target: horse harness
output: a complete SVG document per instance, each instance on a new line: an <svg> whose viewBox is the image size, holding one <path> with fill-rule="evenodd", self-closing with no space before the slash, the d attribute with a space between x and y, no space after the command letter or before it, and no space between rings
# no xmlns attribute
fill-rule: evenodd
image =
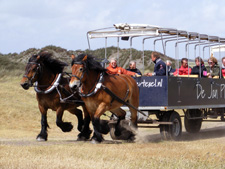
<svg viewBox="0 0 225 169"><path fill-rule="evenodd" d="M36 75L40 74L40 77L39 75L37 81L41 78L42 72L43 70L40 63L34 62L28 62L28 64L38 65L37 66L37 67L35 71L35 72L31 78L30 79L27 75L29 71L27 70L25 75L22 76L28 79L29 86L30 84L31 88L33 85L32 81L33 81Z"/></svg>
<svg viewBox="0 0 225 169"><path fill-rule="evenodd" d="M42 90L38 88L38 81L35 82L35 84L34 88L37 93L46 94L50 93L51 92L56 88L58 89L60 78L61 80L61 73L59 74L57 74L51 85L45 90Z"/></svg>
<svg viewBox="0 0 225 169"><path fill-rule="evenodd" d="M146 116L145 113L140 110L129 103L130 102L125 101L125 100L129 93L129 88L128 88L124 99L122 99L119 97L108 88L104 85L103 86L104 77L104 73L100 73L100 76L98 82L95 86L95 89L90 93L86 94L82 93L81 85L82 85L81 81L83 77L85 72L87 72L88 68L87 70L86 62L82 61L78 62L73 62L73 64L77 64L85 66L82 72L82 74L80 78L78 76L74 75L72 75L72 77L76 77L80 82L79 91L79 95L82 97L88 97L92 96L97 93L100 89L102 89L112 97L111 105L113 101L116 100L121 103L125 105L134 109L139 112L143 115ZM126 80L122 79L126 82L127 84ZM128 87L128 84L127 85Z"/></svg>
<svg viewBox="0 0 225 169"><path fill-rule="evenodd" d="M97 93L100 89L102 89L108 94L112 97L111 105L114 100L115 100L123 104L136 110L143 115L146 116L146 114L140 110L129 103L130 102L125 101L129 93L129 88L128 88L124 99L121 98L111 91L109 88L102 84L104 80L104 73L101 73L100 76L98 83L97 83L95 88L92 92L87 94L83 94L81 91L81 86L79 89L79 95L82 97L88 97L92 96ZM118 74L117 76L121 78L126 82L127 86L128 86L127 82L121 77ZM74 76L73 74L72 76Z"/></svg>
<svg viewBox="0 0 225 169"><path fill-rule="evenodd" d="M36 80L34 88L37 93L46 94L50 93L51 92L56 89L57 92L59 96L61 104L62 103L75 103L84 104L84 102L80 100L74 99L76 100L68 100L74 97L75 93L76 92L72 92L72 94L67 90L62 86L64 85L60 85L60 81L62 77L62 73L58 73L60 74L57 74L51 85L50 84L48 88L46 89L48 90L40 90L38 87L38 83ZM63 92L66 95L68 95L68 97L63 98L62 95ZM61 92L60 90L61 88ZM67 79L68 81L68 78ZM69 84L69 81L68 82Z"/></svg>
<svg viewBox="0 0 225 169"><path fill-rule="evenodd" d="M33 84L32 82L37 74L38 75L39 75L37 80L34 85L34 89L36 93L44 94L48 94L52 92L55 88L58 94L59 94L61 104L62 103L77 103L84 104L84 102L80 100L68 100L73 97L74 97L75 93L71 93L62 87L62 85L60 85L60 81L62 76L62 73L57 74L55 78L51 84L46 90L42 90L39 88L38 87L38 80L40 80L42 76L43 70L43 69L40 63L34 62L30 62L27 64L33 64L37 65L37 67L35 72L31 78L30 78L26 75L22 76L25 77L28 79L28 82L32 88ZM69 95L68 97L64 98L62 98L62 95L59 89L60 86L65 95ZM46 86L48 85L43 85ZM69 84L69 81L68 82Z"/></svg>
<svg viewBox="0 0 225 169"><path fill-rule="evenodd" d="M83 69L81 77L75 76L77 75L72 75L72 76L77 78L80 82L79 91L79 95L82 97L89 97L95 95L101 88L109 94L110 93L106 91L110 91L104 84L103 86L104 76L104 72L100 73L99 77L97 81L97 83L95 83L91 90L92 91L90 91L86 94L84 94L82 90L82 86L80 85L82 85L81 80L83 79L84 73L88 72L87 66L85 61L82 61L78 62L73 62L73 64L83 65ZM129 88L127 83L126 80L125 80L121 77L119 77L123 80L124 80L127 86L127 90L126 94L124 98L124 100L126 99L129 93ZM110 95L113 99L112 98L111 105L112 103L115 99L117 97L114 97L114 96L110 94ZM116 96L115 93L114 95Z"/></svg>

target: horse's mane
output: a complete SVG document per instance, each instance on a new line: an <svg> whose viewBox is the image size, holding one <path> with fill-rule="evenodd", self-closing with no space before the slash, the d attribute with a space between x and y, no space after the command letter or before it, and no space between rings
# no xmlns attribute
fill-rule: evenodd
<svg viewBox="0 0 225 169"><path fill-rule="evenodd" d="M43 63L45 66L56 74L58 73L62 73L65 66L69 66L67 64L63 62L53 58L52 57L53 54L48 52L40 52L42 53L32 55L32 56L29 60L29 62L32 62ZM38 57L38 56L40 56L39 60Z"/></svg>
<svg viewBox="0 0 225 169"><path fill-rule="evenodd" d="M87 68L90 70L94 70L98 72L105 72L108 70L106 69L102 66L100 62L96 61L94 57L91 55L87 54L87 58L85 61L86 63ZM82 54L78 55L75 59L72 60L71 66L72 65L77 62L83 62L83 59L86 55L86 54Z"/></svg>

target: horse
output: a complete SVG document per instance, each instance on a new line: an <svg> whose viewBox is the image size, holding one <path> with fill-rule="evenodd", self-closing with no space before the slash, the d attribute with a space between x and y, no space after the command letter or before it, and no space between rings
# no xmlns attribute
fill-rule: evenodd
<svg viewBox="0 0 225 169"><path fill-rule="evenodd" d="M45 51L38 54L35 54L30 57L25 69L25 72L21 81L21 85L26 91L35 84L36 97L38 102L38 106L41 113L41 130L36 139L39 141L47 141L48 134L47 129L49 126L47 120L47 113L48 109L55 111L57 116L56 121L57 126L60 127L63 132L68 132L72 130L73 126L70 122L63 122L62 117L65 110L69 111L72 114L76 115L78 120L78 124L77 128L80 132L78 135L78 140L86 140L90 138L91 131L89 127L90 117L78 93L73 95L69 87L69 77L64 77L62 74L64 68L67 64L56 59L52 58L52 53L46 52ZM66 100L61 98L68 98L72 102L74 99L76 102L71 104L65 101ZM78 106L82 106L84 114L84 118L81 110L77 109Z"/></svg>
<svg viewBox="0 0 225 169"><path fill-rule="evenodd" d="M136 82L131 76L120 74L122 75L110 75L105 72L108 70L101 66L101 64L95 60L93 56L89 55L81 54L76 57L73 55L71 56L72 60L71 66L72 72L72 76L69 85L71 89L79 87L79 91L81 98L84 102L89 113L91 118L94 130L94 134L92 138L92 142L101 142L104 140L101 134L107 134L109 131L109 124L105 123L101 123L100 118L106 111L110 111L119 118L118 123L121 119L125 119L126 112L120 108L125 102L129 104L136 108L136 109L129 107L131 114L131 122L134 127L137 127L137 107L139 106L139 90ZM120 133L118 130L115 134L119 135ZM131 135L132 139L134 138L134 135ZM122 99L124 102L121 102Z"/></svg>

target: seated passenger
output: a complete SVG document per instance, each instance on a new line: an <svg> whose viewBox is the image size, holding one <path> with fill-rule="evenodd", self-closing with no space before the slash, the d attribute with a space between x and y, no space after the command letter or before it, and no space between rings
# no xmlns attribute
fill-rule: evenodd
<svg viewBox="0 0 225 169"><path fill-rule="evenodd" d="M107 73L110 74L124 74L132 76L136 76L137 74L134 72L128 71L125 69L121 67L119 67L118 68L116 59L113 58L113 60L112 58L108 67L105 69L108 69Z"/></svg>
<svg viewBox="0 0 225 169"><path fill-rule="evenodd" d="M151 59L155 64L154 68L154 72L152 73L146 73L143 75L150 76L165 76L166 74L166 65L160 58L160 54L157 52L152 52L151 55Z"/></svg>
<svg viewBox="0 0 225 169"><path fill-rule="evenodd" d="M139 69L136 68L136 62L135 61L131 61L129 65L129 68L127 69L126 70L134 72L138 74L138 75L142 75L142 74Z"/></svg>
<svg viewBox="0 0 225 169"><path fill-rule="evenodd" d="M191 69L192 68L188 67L188 59L186 58L182 58L181 63L181 67L177 69L176 70L173 74L174 76L178 76L178 74L181 75L186 75L191 74Z"/></svg>
<svg viewBox="0 0 225 169"><path fill-rule="evenodd" d="M222 60L222 67L221 65L222 76L225 77L225 57L223 57Z"/></svg>
<svg viewBox="0 0 225 169"><path fill-rule="evenodd" d="M195 61L196 66L193 67L191 73L193 75L199 75L200 73L201 70L201 77L207 77L207 71L205 66L204 65L204 61L200 58L202 57L197 57L196 56Z"/></svg>
<svg viewBox="0 0 225 169"><path fill-rule="evenodd" d="M166 60L166 63L168 75L172 75L175 71L176 70L172 68L172 62L170 60Z"/></svg>
<svg viewBox="0 0 225 169"><path fill-rule="evenodd" d="M217 59L211 55L211 56L208 60L208 64L210 65L206 67L207 71L207 75L209 78L213 78L215 76L219 76L220 74L220 67L218 65Z"/></svg>

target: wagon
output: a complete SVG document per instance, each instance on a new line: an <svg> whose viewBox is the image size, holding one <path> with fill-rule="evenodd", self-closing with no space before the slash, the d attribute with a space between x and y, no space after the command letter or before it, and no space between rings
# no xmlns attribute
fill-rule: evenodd
<svg viewBox="0 0 225 169"><path fill-rule="evenodd" d="M138 123L138 127L156 127L160 128L160 132L163 139L170 139L177 140L180 138L182 131L182 124L181 117L184 117L184 125L187 132L192 133L196 133L200 131L202 123L206 121L211 122L225 122L224 114L225 106L225 81L220 72L220 76L213 78L204 78L198 75L174 76L156 76L148 77L144 76L135 78L139 87L140 96L139 97L139 109L143 113L139 114ZM91 50L91 39L101 39L105 40L105 59L107 59L107 44L109 40L115 39L118 49L118 53L117 57L119 58L119 46L121 41L124 40L129 43L130 51L130 56L129 60L132 60L132 51L133 39L137 39L140 41L143 52L142 56L143 70L146 57L150 57L145 55L146 42L150 42L150 46L153 51L156 51L156 46L165 56L172 51L176 51L173 56L176 61L176 67L179 68L179 64L181 57L185 57L192 61L197 56L202 57L204 61L209 58L210 54L213 53L218 59L220 61L224 50L225 38L221 38L217 36L213 36L171 28L166 28L144 24L115 24L113 27L100 29L87 32L87 36L89 48ZM111 135L113 139L118 139L113 133L113 125L111 125L112 129ZM220 69L222 64L219 61ZM161 44L159 49L157 44ZM176 111L180 109L183 111ZM183 51L182 55L179 54ZM122 107L126 110L126 107Z"/></svg>

